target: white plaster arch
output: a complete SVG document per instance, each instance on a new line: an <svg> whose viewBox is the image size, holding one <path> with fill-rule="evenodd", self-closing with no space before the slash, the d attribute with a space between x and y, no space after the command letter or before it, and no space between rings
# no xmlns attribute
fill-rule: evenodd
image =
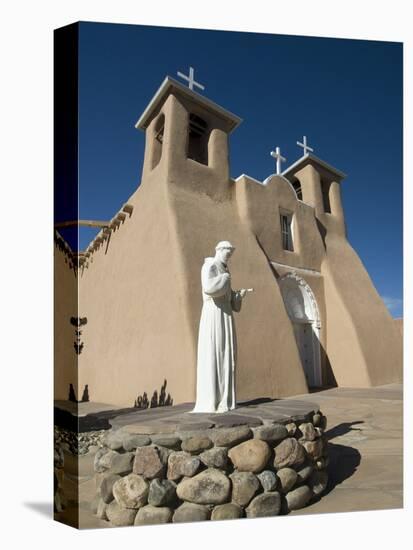
<svg viewBox="0 0 413 550"><path fill-rule="evenodd" d="M311 372L305 373L310 375L308 378L314 386L322 386L322 380L320 358L320 335L321 323L318 306L313 292L307 282L294 271L292 271L283 276L278 280L285 307L288 315L294 327L298 348L301 345L299 335L301 325L307 325L311 330L311 344L312 348L311 363ZM305 371L304 360L300 350L300 355L303 362L303 367Z"/></svg>

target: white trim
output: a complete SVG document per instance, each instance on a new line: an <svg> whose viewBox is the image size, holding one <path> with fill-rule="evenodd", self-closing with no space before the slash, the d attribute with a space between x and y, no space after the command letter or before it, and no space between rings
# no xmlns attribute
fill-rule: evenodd
<svg viewBox="0 0 413 550"><path fill-rule="evenodd" d="M266 184L262 182L244 173L243 173L235 179L235 182L237 182L243 178L247 178L252 181L262 186Z"/></svg>
<svg viewBox="0 0 413 550"><path fill-rule="evenodd" d="M321 360L320 347L320 339L321 323L318 306L313 291L306 281L302 278L294 271L289 273L288 273L279 279L279 286L283 297L282 286L283 281L291 279L295 281L298 287L302 289L301 292L309 299L311 307L313 319L308 319L306 324L312 325L313 336L312 340L313 344L313 361L315 386L322 386ZM289 317L292 323L301 324L305 324L305 320L293 319Z"/></svg>
<svg viewBox="0 0 413 550"><path fill-rule="evenodd" d="M320 271L308 268L296 267L270 260L270 264L274 266L275 267L279 267L291 270L293 272L301 272L301 273L319 277L322 276Z"/></svg>
<svg viewBox="0 0 413 550"><path fill-rule="evenodd" d="M311 160L321 165L322 167L336 175L341 179L348 177L345 173L337 169L331 165L312 154L308 153L304 155L296 161L285 170L281 174L286 177L290 172L298 168L299 164L304 164L306 160Z"/></svg>
<svg viewBox="0 0 413 550"><path fill-rule="evenodd" d="M241 118L208 99L172 78L167 76L162 83L135 125L135 128L143 130L147 128L152 112L161 101L165 99L169 92L176 89L183 93L212 111L219 114L232 123L229 133L239 126L242 121Z"/></svg>

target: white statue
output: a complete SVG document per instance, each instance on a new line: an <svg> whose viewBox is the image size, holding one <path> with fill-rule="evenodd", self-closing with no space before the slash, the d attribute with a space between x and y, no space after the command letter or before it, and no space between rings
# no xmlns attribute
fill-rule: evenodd
<svg viewBox="0 0 413 550"><path fill-rule="evenodd" d="M223 412L236 408L235 389L235 369L237 353L237 346L233 311L240 311L243 297L252 289L243 289L236 291L231 290L231 276L228 270L227 263L235 248L227 241L222 241L217 244L215 257L205 258L201 273L203 304L200 322L198 339L196 403L192 412L206 413Z"/></svg>

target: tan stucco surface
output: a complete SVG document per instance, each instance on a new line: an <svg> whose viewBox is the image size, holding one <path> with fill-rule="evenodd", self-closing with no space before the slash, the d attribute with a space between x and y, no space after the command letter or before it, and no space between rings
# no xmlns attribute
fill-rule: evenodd
<svg viewBox="0 0 413 550"><path fill-rule="evenodd" d="M78 359L79 388L88 383L91 400L131 407L138 394L158 392L165 379L175 404L195 400L196 350L199 318L202 305L200 271L204 258L213 255L215 244L221 240L229 240L237 247L230 265L233 288L254 287L255 291L245 298L241 312L236 315L238 358L236 381L238 399L261 397L282 397L304 393L308 390L292 326L277 281L295 270L308 286L316 301L320 319L319 339L323 384L362 387L400 381L402 369L401 334L382 301L357 255L347 242L338 176L310 159L298 165L292 176L300 182L303 195L299 201L289 180L282 176L272 176L264 187L246 175L235 181L229 177L228 138L229 121L221 113L203 112L201 106L181 93L171 93L164 102L154 108L147 128L144 166L141 185L126 203L134 208L79 269L79 316L89 319L83 332L84 348ZM73 352L73 327L63 318L71 307L59 305L58 324L65 327L56 354L58 377L55 398L66 399L68 382L75 383L75 369L68 358ZM199 163L187 156L189 111L208 121L208 165ZM294 252L283 250L280 223L280 210L293 213ZM321 181L328 183L331 213L324 213ZM56 277L63 282L68 276L57 260ZM162 144L155 138L165 119ZM70 332L72 349L62 348L70 339L66 333ZM73 379L65 373L72 369Z"/></svg>
<svg viewBox="0 0 413 550"><path fill-rule="evenodd" d="M67 399L69 394L69 385L71 382L76 390L77 386L77 361L78 357L75 352L74 348L75 336L75 328L70 322L70 317L78 317L78 279L75 270L71 266L72 262L70 257L66 251L60 247L56 245L54 252L54 369L54 393L55 399Z"/></svg>

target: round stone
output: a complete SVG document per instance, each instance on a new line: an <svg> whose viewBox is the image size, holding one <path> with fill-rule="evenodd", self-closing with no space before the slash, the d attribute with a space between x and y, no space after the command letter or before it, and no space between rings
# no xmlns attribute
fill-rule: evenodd
<svg viewBox="0 0 413 550"><path fill-rule="evenodd" d="M280 513L281 505L281 495L277 492L266 492L255 497L246 509L246 514L247 518L253 518L275 516Z"/></svg>
<svg viewBox="0 0 413 550"><path fill-rule="evenodd" d="M106 515L111 524L115 526L128 526L133 525L137 513L137 509L129 509L120 507L118 503L115 500L106 506Z"/></svg>
<svg viewBox="0 0 413 550"><path fill-rule="evenodd" d="M104 503L108 504L114 499L113 492L113 486L116 481L120 479L120 476L116 474L109 474L103 479L100 488L100 492L102 499Z"/></svg>
<svg viewBox="0 0 413 550"><path fill-rule="evenodd" d="M324 492L327 486L328 482L328 475L326 471L314 471L309 479L308 484L314 495L318 496L319 495Z"/></svg>
<svg viewBox="0 0 413 550"><path fill-rule="evenodd" d="M306 455L304 447L294 438L287 438L277 445L274 450L275 454L274 465L277 470L286 467L296 466L300 465L305 461Z"/></svg>
<svg viewBox="0 0 413 550"><path fill-rule="evenodd" d="M189 453L182 451L178 452L173 452L169 455L168 460L167 478L174 481L178 480L183 477L191 477L195 475L198 471L200 467L201 463L199 458L191 456Z"/></svg>
<svg viewBox="0 0 413 550"><path fill-rule="evenodd" d="M122 454L115 451L111 451L113 454L110 460L110 466L109 473L115 474L124 475L132 471L132 465L134 457L134 454L131 452L122 453ZM105 455L104 459L108 455Z"/></svg>
<svg viewBox="0 0 413 550"><path fill-rule="evenodd" d="M279 482L277 477L275 473L273 471L269 470L265 470L258 474L257 475L262 487L265 492L269 491L273 491L276 489Z"/></svg>
<svg viewBox="0 0 413 550"><path fill-rule="evenodd" d="M162 477L166 469L166 465L168 456L163 448L156 446L137 447L133 467L133 474L141 475L147 479L151 479L159 477Z"/></svg>
<svg viewBox="0 0 413 550"><path fill-rule="evenodd" d="M157 445L171 449L176 450L180 449L181 445L181 438L173 434L158 434L150 436L153 444Z"/></svg>
<svg viewBox="0 0 413 550"><path fill-rule="evenodd" d="M228 457L228 452L226 448L215 447L205 451L199 455L200 460L208 467L216 468L221 469L225 469L227 465Z"/></svg>
<svg viewBox="0 0 413 550"><path fill-rule="evenodd" d="M321 412L317 412L319 413L314 414L312 420L313 425L322 429L325 430L327 425L327 419Z"/></svg>
<svg viewBox="0 0 413 550"><path fill-rule="evenodd" d="M272 444L274 444L284 439L288 436L288 432L285 426L281 424L275 424L269 425L260 426L254 429L254 437Z"/></svg>
<svg viewBox="0 0 413 550"><path fill-rule="evenodd" d="M109 448L113 450L118 450L122 449L123 445L122 436L123 434L117 431L109 430L105 435L103 439L103 443Z"/></svg>
<svg viewBox="0 0 413 550"><path fill-rule="evenodd" d="M314 426L320 426L322 418L322 415L319 413L317 413L313 415L312 422Z"/></svg>
<svg viewBox="0 0 413 550"><path fill-rule="evenodd" d="M132 473L116 481L113 486L113 494L116 501L122 508L138 509L146 504L149 490L149 485L142 477Z"/></svg>
<svg viewBox="0 0 413 550"><path fill-rule="evenodd" d="M95 455L94 460L94 470L98 473L102 473L109 469L111 460L115 453L116 452L112 451L105 447L98 450Z"/></svg>
<svg viewBox="0 0 413 550"><path fill-rule="evenodd" d="M234 472L230 477L232 484L232 501L240 506L245 507L252 499L256 495L260 488L260 482L256 475L250 472Z"/></svg>
<svg viewBox="0 0 413 550"><path fill-rule="evenodd" d="M306 451L309 456L314 460L320 459L323 454L323 440L320 438L313 441L302 441L302 444Z"/></svg>
<svg viewBox="0 0 413 550"><path fill-rule="evenodd" d="M182 500L198 504L220 504L226 502L229 498L231 487L230 480L220 471L216 469L208 469L191 478L185 479L180 482L177 487L177 496Z"/></svg>
<svg viewBox="0 0 413 550"><path fill-rule="evenodd" d="M228 455L236 468L240 471L247 471L257 473L265 469L271 455L271 450L267 443L258 439L253 439L244 442L230 449Z"/></svg>
<svg viewBox="0 0 413 550"><path fill-rule="evenodd" d="M302 485L291 491L285 495L288 510L292 511L293 510L297 510L303 508L308 502L312 496L312 492L310 488L306 485Z"/></svg>
<svg viewBox="0 0 413 550"><path fill-rule="evenodd" d="M172 520L174 523L204 521L209 519L211 513L208 507L202 505L185 502L175 510Z"/></svg>
<svg viewBox="0 0 413 550"><path fill-rule="evenodd" d="M292 437L296 434L297 428L295 423L292 422L285 425L285 426L287 430L289 436Z"/></svg>
<svg viewBox="0 0 413 550"><path fill-rule="evenodd" d="M211 436L216 447L232 447L252 438L253 434L251 430L248 426L238 426L240 427L228 428L223 428L217 429L215 433Z"/></svg>
<svg viewBox="0 0 413 550"><path fill-rule="evenodd" d="M146 435L136 435L124 434L122 441L123 448L127 451L132 451L140 447L149 445L151 443L151 439Z"/></svg>
<svg viewBox="0 0 413 550"><path fill-rule="evenodd" d="M151 481L149 488L148 503L153 506L167 506L173 504L176 496L176 485L173 481L167 480L155 479Z"/></svg>
<svg viewBox="0 0 413 550"><path fill-rule="evenodd" d="M199 453L208 449L212 447L213 444L209 437L203 436L193 436L188 438L183 441L181 447L183 451L189 452L193 454Z"/></svg>
<svg viewBox="0 0 413 550"><path fill-rule="evenodd" d="M146 505L139 509L137 514L135 518L134 525L147 525L162 524L171 522L172 516L172 510L167 507L158 507L150 505Z"/></svg>
<svg viewBox="0 0 413 550"><path fill-rule="evenodd" d="M299 430L303 439L309 441L313 441L316 439L317 435L314 427L312 423L308 422L307 423L303 423L299 425Z"/></svg>
<svg viewBox="0 0 413 550"><path fill-rule="evenodd" d="M243 512L242 508L238 505L234 503L226 503L214 507L211 516L211 520L220 520L237 519L242 517Z"/></svg>
<svg viewBox="0 0 413 550"><path fill-rule="evenodd" d="M314 469L313 465L309 464L297 470L297 480L300 484L301 483L307 480L312 473Z"/></svg>
<svg viewBox="0 0 413 550"><path fill-rule="evenodd" d="M282 493L286 493L292 489L295 484L297 480L297 472L291 468L283 468L277 471L277 476L280 482L280 489Z"/></svg>

